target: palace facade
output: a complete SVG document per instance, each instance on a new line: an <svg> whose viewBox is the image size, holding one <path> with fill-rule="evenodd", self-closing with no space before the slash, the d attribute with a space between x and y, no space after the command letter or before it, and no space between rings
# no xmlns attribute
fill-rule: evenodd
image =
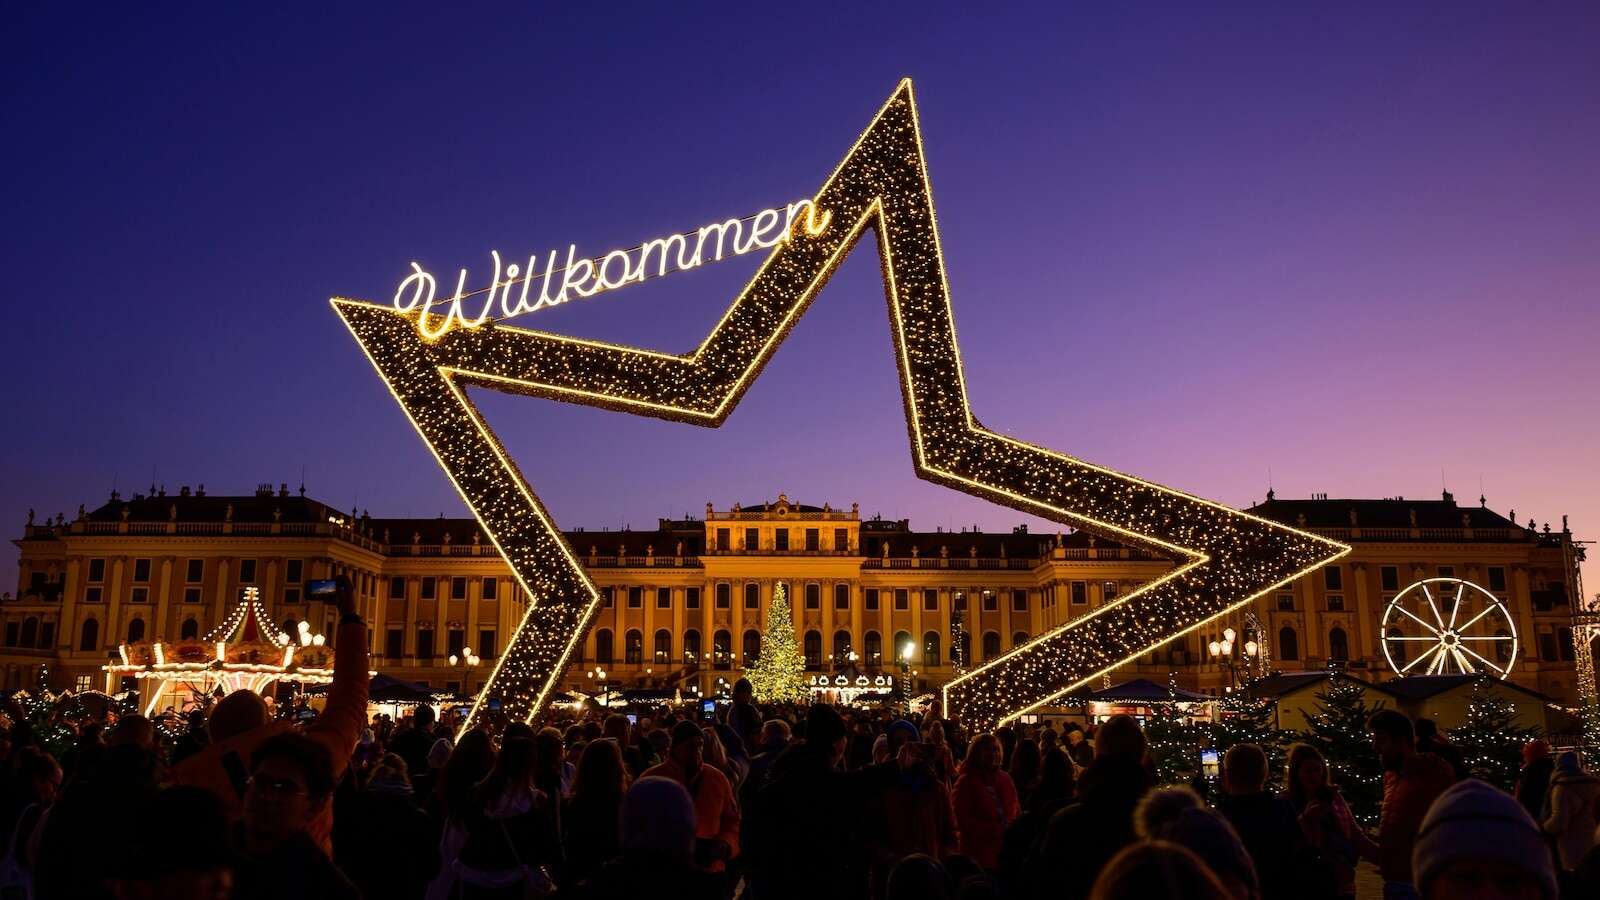
<svg viewBox="0 0 1600 900"><path fill-rule="evenodd" d="M913 531L908 521L863 520L857 510L800 505L782 495L776 501L659 522L656 530L570 531L565 536L603 594L603 607L562 683L587 694L605 686L716 690L757 653L774 588L785 585L808 668L821 674L847 668L907 677L926 690L1138 587L1173 567L1168 557L1081 533ZM331 634L335 611L306 593L307 580L348 575L371 627L374 670L465 693L478 691L526 609L527 597L473 519L393 519L354 514L264 484L251 496L215 496L193 489L118 497L71 520L28 521L20 540L19 590L0 601L0 677L6 687L30 686L44 676L54 689L108 686L101 669L125 642L195 638L217 626L245 588L254 585L272 619L293 635L302 621ZM1575 623L1581 548L1566 528L1522 526L1480 504L1459 507L1448 493L1438 500L1279 499L1270 495L1248 512L1347 542L1353 553L1253 602L1241 611L1107 673L1104 683L1142 677L1216 695L1251 675L1336 668L1369 681L1389 679L1400 664L1382 648L1383 618L1390 601L1424 578L1459 578L1480 586L1504 605L1517 640L1476 645L1516 683L1566 705L1577 705ZM1423 642L1422 630L1391 614L1390 635ZM1233 654L1221 653L1227 628L1234 630ZM468 667L466 648L482 661Z"/></svg>

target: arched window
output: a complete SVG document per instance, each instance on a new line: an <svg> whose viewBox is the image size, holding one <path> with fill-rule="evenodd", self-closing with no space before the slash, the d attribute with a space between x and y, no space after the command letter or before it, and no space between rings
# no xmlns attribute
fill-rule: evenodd
<svg viewBox="0 0 1600 900"><path fill-rule="evenodd" d="M923 643L923 650L922 665L929 668L941 665L940 638L938 633L934 631L925 632Z"/></svg>
<svg viewBox="0 0 1600 900"><path fill-rule="evenodd" d="M761 633L754 629L748 629L744 634L742 654L745 666L755 663L759 659L761 647Z"/></svg>
<svg viewBox="0 0 1600 900"><path fill-rule="evenodd" d="M84 621L81 627L80 638L80 651L93 651L99 649L98 622L96 618L89 618Z"/></svg>
<svg viewBox="0 0 1600 900"><path fill-rule="evenodd" d="M614 652L612 630L603 628L596 631L595 636L595 661L603 665L612 663Z"/></svg>
<svg viewBox="0 0 1600 900"><path fill-rule="evenodd" d="M1386 632L1388 640L1386 645L1393 663L1397 666L1403 668L1408 661L1407 642L1403 641L1404 633L1399 627L1392 627Z"/></svg>
<svg viewBox="0 0 1600 900"><path fill-rule="evenodd" d="M1575 661L1575 655L1573 635L1570 627L1562 626L1557 631L1558 651L1561 661Z"/></svg>
<svg viewBox="0 0 1600 900"><path fill-rule="evenodd" d="M196 639L198 636L198 623L194 618L190 617L185 619L180 630L180 639L185 640Z"/></svg>
<svg viewBox="0 0 1600 900"><path fill-rule="evenodd" d="M1509 632L1504 629L1500 629L1495 632L1496 639L1494 642L1496 661L1503 666L1511 661L1513 645Z"/></svg>
<svg viewBox="0 0 1600 900"><path fill-rule="evenodd" d="M667 665L671 660L671 633L665 629L660 629L655 633L654 644L653 663L660 665Z"/></svg>
<svg viewBox="0 0 1600 900"><path fill-rule="evenodd" d="M630 629L625 634L625 664L642 664L642 633L636 629Z"/></svg>
<svg viewBox="0 0 1600 900"><path fill-rule="evenodd" d="M21 629L20 646L30 648L34 647L37 642L39 621L36 617L29 617L24 620Z"/></svg>
<svg viewBox="0 0 1600 900"><path fill-rule="evenodd" d="M912 642L910 634L904 631L896 631L894 638L892 650L896 662L908 662L914 654L915 648Z"/></svg>
<svg viewBox="0 0 1600 900"><path fill-rule="evenodd" d="M803 640L803 648L806 670L816 671L821 669L822 657L822 639L819 632L812 630L805 633Z"/></svg>
<svg viewBox="0 0 1600 900"><path fill-rule="evenodd" d="M1297 632L1291 627L1286 625L1280 629L1278 640L1278 654L1280 659L1287 661L1297 661L1299 657Z"/></svg>
<svg viewBox="0 0 1600 900"><path fill-rule="evenodd" d="M1000 635L996 632L990 631L983 634L981 644L983 659L986 662L998 657L1001 653L1001 642Z"/></svg>
<svg viewBox="0 0 1600 900"><path fill-rule="evenodd" d="M1332 661L1344 661L1348 659L1348 641L1346 633L1341 627L1335 626L1330 631L1328 636L1329 646L1328 658Z"/></svg>
<svg viewBox="0 0 1600 900"><path fill-rule="evenodd" d="M700 665L703 660L700 633L697 629L690 629L684 632L682 645L684 662L689 665L696 666Z"/></svg>
<svg viewBox="0 0 1600 900"><path fill-rule="evenodd" d="M844 630L837 630L833 637L833 647L832 651L833 663L835 667L845 667L849 661L848 657L851 651L851 637L849 632Z"/></svg>
<svg viewBox="0 0 1600 900"><path fill-rule="evenodd" d="M126 642L130 644L142 641L145 635L146 628L144 619L140 618L134 618L128 623Z"/></svg>
<svg viewBox="0 0 1600 900"><path fill-rule="evenodd" d="M731 667L731 634L725 630L719 630L714 633L713 648L713 657L714 667L718 669L727 669Z"/></svg>
<svg viewBox="0 0 1600 900"><path fill-rule="evenodd" d="M1025 631L1018 631L1014 633L1012 647L1015 648L1027 643L1030 639L1029 634Z"/></svg>
<svg viewBox="0 0 1600 900"><path fill-rule="evenodd" d="M877 631L869 631L864 634L863 641L863 650L866 664L870 666L878 666L882 661L882 654L881 637Z"/></svg>

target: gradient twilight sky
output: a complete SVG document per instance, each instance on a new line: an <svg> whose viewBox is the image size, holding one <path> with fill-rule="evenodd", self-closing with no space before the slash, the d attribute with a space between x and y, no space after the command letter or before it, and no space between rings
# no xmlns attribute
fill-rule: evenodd
<svg viewBox="0 0 1600 900"><path fill-rule="evenodd" d="M513 258L573 243L593 254L810 195L903 75L914 77L973 408L991 428L1234 506L1262 499L1270 470L1279 495L1438 497L1442 478L1464 503L1486 490L1489 506L1600 538L1594 338L1600 318L1600 6L1448 3L1403 10L1383 4L1225 6L1054 3L1002 12L939 13L940 4L645 5L603 14L475 3L253 9L12 3L3 18L6 320L0 339L15 384L0 453L0 520L15 538L30 506L46 516L161 483L235 494L304 476L312 497L382 515L464 514L464 506L325 300L336 294L388 301L412 259L449 278L463 265L481 286L491 247ZM522 398L477 394L509 449L563 526L614 527L776 497L911 518L917 526L1008 528L1020 516L913 478L874 248L862 243L721 429L715 431ZM754 255L528 316L525 325L682 352L694 347L756 266ZM15 553L0 554L0 590L15 590Z"/></svg>

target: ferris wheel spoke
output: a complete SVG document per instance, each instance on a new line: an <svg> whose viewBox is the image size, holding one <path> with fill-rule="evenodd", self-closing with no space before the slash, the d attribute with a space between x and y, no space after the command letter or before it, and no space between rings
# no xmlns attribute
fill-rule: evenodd
<svg viewBox="0 0 1600 900"><path fill-rule="evenodd" d="M1434 648L1420 655L1404 666L1400 670L1400 674L1404 674L1414 667L1426 660L1431 656L1437 654L1439 648L1443 646L1442 642Z"/></svg>
<svg viewBox="0 0 1600 900"><path fill-rule="evenodd" d="M1437 642L1438 638L1427 636L1408 636L1399 635L1395 636L1389 636L1384 639L1391 641L1409 641L1413 642L1420 641L1428 641Z"/></svg>
<svg viewBox="0 0 1600 900"><path fill-rule="evenodd" d="M1445 630L1444 622L1434 601L1434 598L1426 584L1422 584L1421 588L1427 603L1440 630Z"/></svg>
<svg viewBox="0 0 1600 900"><path fill-rule="evenodd" d="M1461 674L1469 674L1473 671L1458 645L1451 647L1451 654L1460 670Z"/></svg>
<svg viewBox="0 0 1600 900"><path fill-rule="evenodd" d="M1448 629L1453 629L1455 624L1463 596L1465 584L1463 583L1458 585L1452 605Z"/></svg>
<svg viewBox="0 0 1600 900"><path fill-rule="evenodd" d="M1429 632L1437 637L1442 637L1441 631L1428 623L1402 606L1396 605L1394 608L1415 621Z"/></svg>
<svg viewBox="0 0 1600 900"><path fill-rule="evenodd" d="M1507 670L1489 661L1484 657L1469 648L1458 645L1459 648L1458 653L1463 652L1472 656L1502 676L1505 675Z"/></svg>
<svg viewBox="0 0 1600 900"><path fill-rule="evenodd" d="M1474 624L1495 610L1498 606L1491 604L1467 622L1453 630L1460 632L1464 632Z"/></svg>
<svg viewBox="0 0 1600 900"><path fill-rule="evenodd" d="M1508 635L1496 635L1494 636L1459 636L1457 640L1466 641L1510 641L1515 639Z"/></svg>

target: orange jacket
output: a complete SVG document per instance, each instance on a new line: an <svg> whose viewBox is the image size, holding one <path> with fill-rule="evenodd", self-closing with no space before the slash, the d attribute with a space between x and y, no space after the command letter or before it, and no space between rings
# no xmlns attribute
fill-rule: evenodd
<svg viewBox="0 0 1600 900"><path fill-rule="evenodd" d="M695 806L696 839L718 839L726 843L730 849L729 858L736 857L739 851L740 814L735 803L732 787L725 774L710 764L703 764L693 784L686 778L682 769L670 759L645 771L642 777L661 776L677 781L688 789ZM723 862L717 860L706 870L716 872L725 869Z"/></svg>
<svg viewBox="0 0 1600 900"><path fill-rule="evenodd" d="M1424 817L1436 798L1455 782L1454 772L1447 762L1433 753L1423 752L1414 755L1405 762L1400 772L1386 772L1384 776L1384 791L1379 824L1378 847L1380 872L1386 882L1413 883L1412 850Z"/></svg>
<svg viewBox="0 0 1600 900"><path fill-rule="evenodd" d="M368 682L367 632L364 623L354 622L338 626L335 639L334 675L324 710L304 730L305 735L325 745L332 759L335 782L345 773L366 721ZM208 747L167 771L169 784L199 786L219 797L230 822L239 820L251 754L266 738L295 729L295 722L280 719ZM322 813L312 823L308 833L327 852L331 852L332 807L331 796Z"/></svg>

